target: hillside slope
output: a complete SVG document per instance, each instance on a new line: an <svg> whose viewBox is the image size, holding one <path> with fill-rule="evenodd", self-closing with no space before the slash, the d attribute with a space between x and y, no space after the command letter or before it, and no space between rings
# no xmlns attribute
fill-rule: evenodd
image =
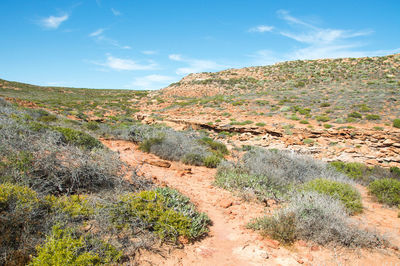
<svg viewBox="0 0 400 266"><path fill-rule="evenodd" d="M308 60L302 60L283 62L267 66L248 67L240 69L230 69L214 73L202 73L190 74L182 79L180 82L174 83L163 90L163 94L170 95L188 97L192 97L211 96L219 94L238 94L260 92L267 92L270 90L293 89L322 89L327 86L332 88L365 89L373 90L378 89L386 91L399 87L400 73L400 54L396 54L387 56L377 57L353 58Z"/></svg>

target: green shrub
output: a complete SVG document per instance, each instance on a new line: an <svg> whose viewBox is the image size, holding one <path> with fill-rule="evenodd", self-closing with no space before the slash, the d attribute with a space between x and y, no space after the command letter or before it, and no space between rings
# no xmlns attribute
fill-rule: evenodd
<svg viewBox="0 0 400 266"><path fill-rule="evenodd" d="M310 108L302 108L304 109L301 108L297 111L302 115L306 115L310 114L311 110Z"/></svg>
<svg viewBox="0 0 400 266"><path fill-rule="evenodd" d="M211 223L211 221L205 213L199 213L196 209L195 204L191 203L189 198L181 194L177 191L173 189L165 187L166 188L157 188L156 191L158 194L162 195L164 199L164 203L167 207L172 209L182 214L191 220L191 223L189 235L189 239L193 240L203 236L209 231L208 227Z"/></svg>
<svg viewBox="0 0 400 266"><path fill-rule="evenodd" d="M362 116L360 113L356 112L353 112L347 115L349 116L347 117L352 118L360 118L361 120Z"/></svg>
<svg viewBox="0 0 400 266"><path fill-rule="evenodd" d="M216 176L215 181L216 185L233 192L237 192L245 198L255 198L261 201L271 198L277 199L282 197L289 190L289 186L285 184L282 184L273 179L266 176L250 174L240 170L241 169L224 169L223 163L221 163Z"/></svg>
<svg viewBox="0 0 400 266"><path fill-rule="evenodd" d="M393 127L398 128L400 128L400 119L394 119L393 122Z"/></svg>
<svg viewBox="0 0 400 266"><path fill-rule="evenodd" d="M122 255L114 246L92 238L80 235L70 229L62 229L58 226L54 226L53 229L52 234L46 238L44 245L37 248L37 256L33 258L30 264L34 266L51 265L103 265L116 264Z"/></svg>
<svg viewBox="0 0 400 266"><path fill-rule="evenodd" d="M59 127L54 127L54 129L62 134L67 142L77 146L79 146L83 147L87 149L99 148L103 148L103 146L101 142L95 138L88 134L80 131L69 128Z"/></svg>
<svg viewBox="0 0 400 266"><path fill-rule="evenodd" d="M83 217L89 217L89 215L93 214L94 210L90 207L88 203L87 196L83 195L75 195L56 197L54 195L50 195L45 198L52 208L54 212L58 213L61 212L67 214L72 218Z"/></svg>
<svg viewBox="0 0 400 266"><path fill-rule="evenodd" d="M348 216L342 204L337 200L331 197L313 192L305 192L292 195L289 204L278 210L271 216L267 216L257 219L247 226L256 230L260 230L262 234L266 234L278 240L288 244L292 243L297 239L309 240L321 245L331 244L352 247L373 247L382 246L388 242L385 239L373 232L360 229Z"/></svg>
<svg viewBox="0 0 400 266"><path fill-rule="evenodd" d="M139 149L145 152L150 153L151 151L151 147L154 145L161 144L163 142L164 138L165 137L161 137L157 138L150 138L145 140L139 144Z"/></svg>
<svg viewBox="0 0 400 266"><path fill-rule="evenodd" d="M42 116L37 119L38 121L46 123L53 122L57 120L57 116L55 115L50 114L48 115Z"/></svg>
<svg viewBox="0 0 400 266"><path fill-rule="evenodd" d="M29 188L24 186L16 185L8 183L0 184L0 211L4 211L8 209L12 205L18 209L22 209L26 210L27 209L31 210L34 205L38 204L39 200L36 192Z"/></svg>
<svg viewBox="0 0 400 266"><path fill-rule="evenodd" d="M46 125L35 121L32 121L28 123L29 129L31 129L33 131L39 132L43 132L49 129L50 127Z"/></svg>
<svg viewBox="0 0 400 266"><path fill-rule="evenodd" d="M86 126L88 129L94 131L99 129L100 128L97 122L93 121L91 121L87 123Z"/></svg>
<svg viewBox="0 0 400 266"><path fill-rule="evenodd" d="M267 124L263 122L259 122L255 124L257 125L255 126L262 127L266 125Z"/></svg>
<svg viewBox="0 0 400 266"><path fill-rule="evenodd" d="M332 119L329 118L331 117L326 116L317 116L314 118L318 121L322 122L326 122Z"/></svg>
<svg viewBox="0 0 400 266"><path fill-rule="evenodd" d="M389 178L384 178L386 179L376 180L369 184L369 190L372 195L376 196L379 201L380 202L384 203L390 206L393 206L400 205L400 181L395 179Z"/></svg>
<svg viewBox="0 0 400 266"><path fill-rule="evenodd" d="M361 213L363 208L360 193L354 188L351 185L330 180L319 178L321 179L315 179L304 184L302 188L306 191L314 191L323 194L328 195L341 201L344 205L350 214Z"/></svg>
<svg viewBox="0 0 400 266"><path fill-rule="evenodd" d="M30 255L34 253L36 245L40 243L48 229L48 225L52 220L50 216L49 208L39 200L36 192L27 187L12 184L8 183L0 184L0 265L26 265L30 259Z"/></svg>
<svg viewBox="0 0 400 266"><path fill-rule="evenodd" d="M186 164L199 166L204 164L205 158L207 158L203 156L203 155L195 153L188 153L187 155L186 153L182 159L182 162Z"/></svg>
<svg viewBox="0 0 400 266"><path fill-rule="evenodd" d="M209 168L215 168L219 165L221 161L221 157L220 157L216 155L211 155L204 158L204 165Z"/></svg>
<svg viewBox="0 0 400 266"><path fill-rule="evenodd" d="M328 129L334 127L330 124L324 124L324 128Z"/></svg>
<svg viewBox="0 0 400 266"><path fill-rule="evenodd" d="M321 103L320 106L321 107L328 107L332 104L326 102L325 103Z"/></svg>
<svg viewBox="0 0 400 266"><path fill-rule="evenodd" d="M381 119L380 115L372 114L367 114L366 117L367 120L379 120Z"/></svg>
<svg viewBox="0 0 400 266"><path fill-rule="evenodd" d="M396 167L391 167L390 170L391 174L392 173L396 176L400 177L400 168Z"/></svg>
<svg viewBox="0 0 400 266"><path fill-rule="evenodd" d="M303 124L309 124L309 121L305 120L301 120L300 123Z"/></svg>
<svg viewBox="0 0 400 266"><path fill-rule="evenodd" d="M204 137L199 140L200 144L202 144L208 146L211 150L212 151L220 155L220 156L229 154L229 152L225 144L222 143L214 140L208 137Z"/></svg>
<svg viewBox="0 0 400 266"><path fill-rule="evenodd" d="M296 232L296 215L293 213L280 213L275 216L266 216L263 218L255 220L253 223L248 224L248 228L255 230L262 230L262 235L266 235L270 236L274 239L279 241L285 244L293 244L297 237Z"/></svg>
<svg viewBox="0 0 400 266"><path fill-rule="evenodd" d="M135 219L140 219L145 229L152 231L159 237L164 240L168 240L177 241L178 236L190 237L190 233L191 223L190 219L186 217L182 214L166 206L164 197L155 191L144 191L137 193L130 193L120 197L120 201L110 209L111 214L110 215L111 221L117 228L122 229L137 225L136 223L132 224L131 221Z"/></svg>
<svg viewBox="0 0 400 266"><path fill-rule="evenodd" d="M334 167L336 170L345 174L354 180L365 181L367 180L366 177L365 173L369 171L370 170L368 167L361 163L353 162L348 163L337 161L335 162L331 162L330 165Z"/></svg>

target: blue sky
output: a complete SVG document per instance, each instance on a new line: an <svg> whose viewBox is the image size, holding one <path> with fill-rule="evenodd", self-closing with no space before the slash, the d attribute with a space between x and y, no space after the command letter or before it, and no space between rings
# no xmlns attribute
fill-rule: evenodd
<svg viewBox="0 0 400 266"><path fill-rule="evenodd" d="M157 89L179 80L190 72L216 71L231 68L272 64L276 62L289 60L383 55L400 53L400 1L375 1L371 0L357 1L320 1L217 0L178 1L126 0L0 0L0 78L42 85L122 89Z"/></svg>

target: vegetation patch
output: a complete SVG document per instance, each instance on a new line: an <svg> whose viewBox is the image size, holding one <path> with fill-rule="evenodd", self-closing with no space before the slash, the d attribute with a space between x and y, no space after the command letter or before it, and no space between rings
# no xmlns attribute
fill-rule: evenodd
<svg viewBox="0 0 400 266"><path fill-rule="evenodd" d="M350 182L347 177L331 169L324 163L307 156L295 154L290 152L277 150L267 150L259 148L253 148L246 152L238 162L222 162L218 168L216 179L216 184L224 188L238 193L247 198L254 197L262 201L271 198L279 200L283 199L291 190L300 185L311 180L322 177L326 179L346 182Z"/></svg>
<svg viewBox="0 0 400 266"><path fill-rule="evenodd" d="M37 248L37 256L33 258L30 264L39 266L46 265L105 265L116 264L122 255L122 252L117 250L114 246L97 239L87 236L82 235L70 229L63 229L59 226L54 226L51 234L46 238L45 243Z"/></svg>
<svg viewBox="0 0 400 266"><path fill-rule="evenodd" d="M143 125L134 125L129 129L128 138L133 141L139 143L139 148L144 151L155 154L164 159L176 161L181 161L187 164L196 165L205 165L208 167L216 167L223 158L223 157L229 153L225 145L210 138L201 136L199 133L192 131L176 131L172 129L164 127Z"/></svg>
<svg viewBox="0 0 400 266"><path fill-rule="evenodd" d="M140 224L144 228L153 232L162 239L176 242L180 235L192 241L203 234L207 231L207 225L209 221L205 216L195 212L192 205L184 206L188 204L187 198L176 196L176 192L157 190L155 191L144 191L133 194L132 193L121 196L120 201L109 208L110 212L111 221L118 229L122 229ZM170 195L175 193L175 198L171 199L165 198ZM187 210L187 216L178 210ZM140 219L135 223L129 222L136 219ZM197 224L202 221L201 225Z"/></svg>
<svg viewBox="0 0 400 266"><path fill-rule="evenodd" d="M398 128L400 128L400 119L394 119L393 122L393 127Z"/></svg>
<svg viewBox="0 0 400 266"><path fill-rule="evenodd" d="M271 216L267 216L257 219L248 225L249 227L256 230L260 230L262 234L268 235L286 244L290 244L299 239L312 241L321 245L327 245L329 244L350 247L379 247L387 243L385 239L373 232L362 230L358 228L354 221L349 218L346 211L341 203L337 200L329 196L316 193L317 192L306 192L293 195L289 204L285 207L277 211Z"/></svg>
<svg viewBox="0 0 400 266"><path fill-rule="evenodd" d="M390 206L400 206L400 181L395 179L390 178L386 178L384 179L376 180L371 183L370 183L368 187L371 194L375 196L378 200L378 201L386 204Z"/></svg>
<svg viewBox="0 0 400 266"><path fill-rule="evenodd" d="M90 150L96 148L103 148L103 146L101 142L95 138L88 134L84 132L69 128L59 127L54 127L54 130L60 132L68 143L86 148Z"/></svg>
<svg viewBox="0 0 400 266"><path fill-rule="evenodd" d="M377 166L373 167L369 167L361 163L353 162L346 163L339 161L334 162L330 162L330 166L337 171L341 172L345 174L350 178L363 185L367 185L375 180L387 178L392 178L400 180L400 175L395 171Z"/></svg>
<svg viewBox="0 0 400 266"><path fill-rule="evenodd" d="M339 182L325 179L315 179L308 182L303 185L302 189L306 191L313 191L330 196L341 201L347 210L350 214L354 214L362 212L363 206L362 207L361 197L360 193L353 187L349 184Z"/></svg>

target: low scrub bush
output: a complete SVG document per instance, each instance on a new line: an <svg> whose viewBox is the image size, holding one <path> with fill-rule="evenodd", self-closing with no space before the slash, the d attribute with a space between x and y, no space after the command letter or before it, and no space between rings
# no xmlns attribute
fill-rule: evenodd
<svg viewBox="0 0 400 266"><path fill-rule="evenodd" d="M290 187L284 184L277 179L273 178L273 176L255 175L239 169L232 169L231 166L225 167L228 163L224 163L219 166L215 181L217 185L223 188L234 192L238 192L242 197L250 199L255 198L261 201L264 201L269 198L278 199L282 198L284 194L288 192Z"/></svg>
<svg viewBox="0 0 400 266"><path fill-rule="evenodd" d="M351 178L352 179L358 181L367 181L366 174L366 173L370 171L368 167L361 163L353 162L348 163L337 161L335 162L331 162L330 165L336 169L336 170L345 174Z"/></svg>
<svg viewBox="0 0 400 266"><path fill-rule="evenodd" d="M218 168L216 179L216 184L227 189L240 192L250 196L255 196L261 200L271 197L274 198L281 198L296 186L317 178L322 178L349 183L350 181L346 176L331 169L326 163L319 161L307 156L301 155L286 151L274 150L267 150L259 148L254 148L245 153L241 160L235 164L227 162L221 164Z"/></svg>
<svg viewBox="0 0 400 266"><path fill-rule="evenodd" d="M330 166L337 171L346 174L350 178L361 184L366 185L370 183L375 180L386 178L392 178L400 180L400 175L398 175L394 172L389 169L384 168L377 166L373 167L369 167L361 163L353 162L347 163L339 161L334 162L330 162Z"/></svg>
<svg viewBox="0 0 400 266"><path fill-rule="evenodd" d="M386 204L390 206L396 206L400 205L400 181L395 179L387 178L384 179L376 180L369 184L369 190L371 194L375 196L378 200L378 201Z"/></svg>
<svg viewBox="0 0 400 266"><path fill-rule="evenodd" d="M183 236L191 240L202 233L193 231L192 217L186 216L176 208L170 207L168 205L168 201L173 207L174 203L172 199L166 199L163 194L168 194L167 192L163 193L160 193L156 191L143 191L135 194L130 193L120 197L120 201L116 204L110 207L110 215L112 224L121 230L133 226L137 227L138 226L153 232L162 239L166 240L177 241L179 236ZM174 204L179 205L179 201Z"/></svg>
<svg viewBox="0 0 400 266"><path fill-rule="evenodd" d="M189 238L193 240L199 238L203 236L210 231L208 227L211 223L211 221L205 213L199 213L193 203L191 203L189 198L181 194L177 191L173 189L169 188L157 188L156 191L158 194L162 195L164 199L164 203L167 207L175 210L191 220L191 224L189 232Z"/></svg>
<svg viewBox="0 0 400 266"><path fill-rule="evenodd" d="M353 214L362 212L363 207L362 205L361 196L359 192L353 187L349 184L342 183L325 179L315 179L308 182L303 185L302 189L306 191L314 191L318 193L328 195L332 197L341 201L346 208L349 213Z"/></svg>
<svg viewBox="0 0 400 266"><path fill-rule="evenodd" d="M0 248L0 265L20 265L25 264L30 261L30 256L35 250L35 246L40 243L47 231L51 222L49 218L50 211L48 206L40 201L36 192L26 187L7 183L0 185Z"/></svg>
<svg viewBox="0 0 400 266"><path fill-rule="evenodd" d="M384 239L375 233L359 229L354 221L349 218L342 204L337 200L329 196L323 195L313 192L306 192L293 195L289 204L285 207L279 210L272 216L267 216L256 220L248 226L256 230L261 230L262 234L265 234L285 243L291 244L298 239L309 240L321 245L325 245L330 244L351 247L374 247L381 246L386 243Z"/></svg>
<svg viewBox="0 0 400 266"><path fill-rule="evenodd" d="M97 122L93 121L91 121L86 124L87 129L94 131L100 129L100 128Z"/></svg>
<svg viewBox="0 0 400 266"><path fill-rule="evenodd" d="M332 119L329 118L331 117L326 116L317 116L314 118L318 121L323 122L327 122Z"/></svg>
<svg viewBox="0 0 400 266"><path fill-rule="evenodd" d="M391 167L390 170L390 172L394 175L398 177L400 177L400 168L396 167Z"/></svg>
<svg viewBox="0 0 400 266"><path fill-rule="evenodd" d="M212 151L218 155L222 156L224 155L228 155L229 153L229 152L225 144L222 143L214 140L208 137L204 137L199 140L200 143L205 145L209 147L211 150Z"/></svg>
<svg viewBox="0 0 400 266"><path fill-rule="evenodd" d="M84 132L69 128L59 127L54 127L54 130L60 132L63 136L64 137L66 142L68 143L72 143L74 145L83 147L89 149L99 148L103 148L103 146L101 142L95 138L88 134Z"/></svg>
<svg viewBox="0 0 400 266"><path fill-rule="evenodd" d="M90 206L86 195L75 195L56 197L53 195L48 195L45 199L50 205L53 211L53 212L66 214L72 218L87 218L94 213L94 209Z"/></svg>
<svg viewBox="0 0 400 266"><path fill-rule="evenodd" d="M181 161L186 164L195 165L206 165L206 159L208 167L216 167L217 157L221 160L223 156L229 153L225 145L224 144L213 140L207 137L202 137L197 133L193 131L185 131L179 132L169 128L156 126L140 125L135 125L131 127L128 135L130 140L139 143L139 148L144 151L158 155L163 159L177 161Z"/></svg>
<svg viewBox="0 0 400 266"><path fill-rule="evenodd" d="M381 119L380 115L372 114L367 114L366 117L367 120L379 120Z"/></svg>
<svg viewBox="0 0 400 266"><path fill-rule="evenodd" d="M350 118L357 118L361 119L362 117L362 115L360 113L356 112L351 112L353 113L349 113L348 116Z"/></svg>
<svg viewBox="0 0 400 266"><path fill-rule="evenodd" d="M400 119L394 119L393 122L393 127L398 128L400 128Z"/></svg>
<svg viewBox="0 0 400 266"><path fill-rule="evenodd" d="M216 155L212 155L207 157L203 160L205 166L209 168L215 168L219 166L217 165L219 165L221 161L221 157L220 157Z"/></svg>
<svg viewBox="0 0 400 266"><path fill-rule="evenodd" d="M30 264L35 266L50 265L103 265L116 264L123 254L111 245L100 240L87 236L82 235L75 231L70 229L63 229L59 226L53 226L52 234L47 237L45 243L37 248L37 256L33 258Z"/></svg>

